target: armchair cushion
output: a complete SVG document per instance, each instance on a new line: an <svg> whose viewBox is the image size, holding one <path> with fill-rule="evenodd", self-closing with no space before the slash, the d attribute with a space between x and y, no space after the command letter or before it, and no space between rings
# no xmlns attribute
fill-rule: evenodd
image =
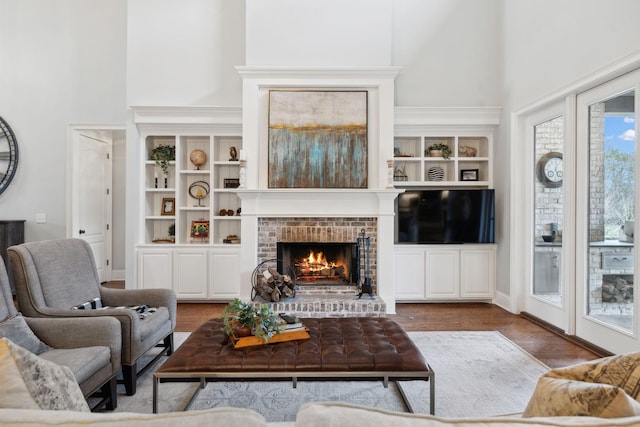
<svg viewBox="0 0 640 427"><path fill-rule="evenodd" d="M5 338L0 338L0 345L0 395L0 407L4 408L27 409L66 410L89 412L89 408L81 390L70 369L45 360L24 349Z"/></svg>
<svg viewBox="0 0 640 427"><path fill-rule="evenodd" d="M0 323L0 337L5 337L22 347L37 355L51 349L51 348L40 340L32 331L27 324L24 317L20 313L5 320Z"/></svg>
<svg viewBox="0 0 640 427"><path fill-rule="evenodd" d="M104 305L101 298L97 297L89 301L71 307L71 309L76 310L86 310L115 309L128 309L136 312L140 319L144 319L157 311L157 308L150 307L146 304L131 306L119 305L121 306L114 306Z"/></svg>
<svg viewBox="0 0 640 427"><path fill-rule="evenodd" d="M70 368L77 382L82 383L90 378L94 373L99 371L103 367L110 364L111 354L108 347L100 346L94 346L90 347L82 347L74 349L54 349L42 353L38 356L48 361Z"/></svg>

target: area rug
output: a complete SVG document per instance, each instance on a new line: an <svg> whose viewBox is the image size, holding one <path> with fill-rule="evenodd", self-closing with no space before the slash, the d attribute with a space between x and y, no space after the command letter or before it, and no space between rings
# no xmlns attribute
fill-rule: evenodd
<svg viewBox="0 0 640 427"><path fill-rule="evenodd" d="M515 414L524 410L538 379L549 368L498 332L408 332L435 372L436 415L444 417L471 417ZM355 403L389 410L406 411L398 386L391 382L386 390L381 381L353 381L321 382L300 380L294 389L290 381L264 382L239 381L208 383L189 406L188 410L227 406L251 408L262 414L269 421L293 421L300 405L314 401L335 401ZM160 388L159 412L183 411L198 387L197 383L161 383ZM139 380L137 394L129 398L119 386L118 412L152 413L152 369ZM403 381L399 386L408 398L415 412L429 413L429 384L422 381ZM186 340L186 333L176 333L176 345Z"/></svg>

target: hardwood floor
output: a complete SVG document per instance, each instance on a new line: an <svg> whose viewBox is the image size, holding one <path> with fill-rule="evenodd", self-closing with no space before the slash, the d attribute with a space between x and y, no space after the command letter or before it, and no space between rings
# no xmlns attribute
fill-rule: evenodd
<svg viewBox="0 0 640 427"><path fill-rule="evenodd" d="M498 331L536 358L552 368L560 367L595 359L607 355L588 348L534 322L524 316L513 314L495 305L479 303L433 303L417 304L396 304L397 314L387 316L398 322L406 331ZM222 311L225 304L219 303L178 303L177 332L190 332L207 320L218 316ZM118 282L111 282L108 286L119 287L123 285Z"/></svg>

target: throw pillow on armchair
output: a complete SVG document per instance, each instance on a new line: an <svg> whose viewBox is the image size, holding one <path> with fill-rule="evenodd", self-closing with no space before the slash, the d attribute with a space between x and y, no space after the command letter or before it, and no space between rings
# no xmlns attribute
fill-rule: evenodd
<svg viewBox="0 0 640 427"><path fill-rule="evenodd" d="M45 360L5 338L0 338L0 402L0 408L59 410L67 410L89 412L89 407L70 369Z"/></svg>

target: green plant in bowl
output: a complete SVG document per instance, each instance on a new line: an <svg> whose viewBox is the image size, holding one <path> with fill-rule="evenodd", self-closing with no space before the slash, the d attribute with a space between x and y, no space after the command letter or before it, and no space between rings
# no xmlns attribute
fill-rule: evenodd
<svg viewBox="0 0 640 427"><path fill-rule="evenodd" d="M161 166L164 175L168 176L169 172L168 167L169 161L175 160L175 147L168 145L160 145L151 149L151 159L154 160L157 165Z"/></svg>
<svg viewBox="0 0 640 427"><path fill-rule="evenodd" d="M451 149L447 144L441 143L436 143L431 145L425 150L426 154L426 155L430 155L431 152L436 151L440 151L442 155L443 159L444 158L448 160L451 154Z"/></svg>
<svg viewBox="0 0 640 427"><path fill-rule="evenodd" d="M230 336L233 334L239 335L244 335L242 329L249 329L251 334L263 339L266 343L275 335L284 331L280 317L274 313L272 309L266 305L253 305L245 302L235 297L224 309L220 316L223 320L223 329L226 334Z"/></svg>

